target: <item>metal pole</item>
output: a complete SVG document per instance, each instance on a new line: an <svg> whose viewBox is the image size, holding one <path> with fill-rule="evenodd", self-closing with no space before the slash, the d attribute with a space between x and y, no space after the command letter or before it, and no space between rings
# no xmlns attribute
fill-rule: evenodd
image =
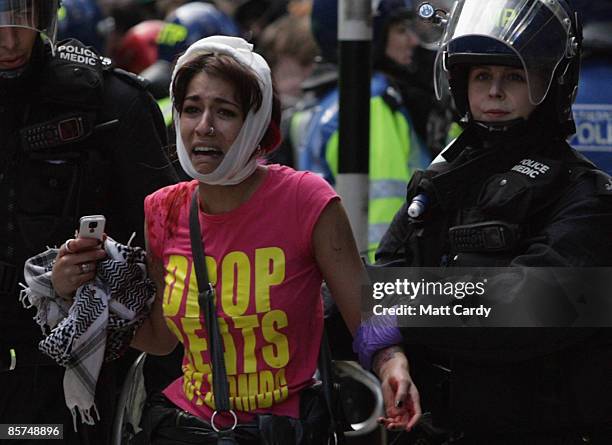
<svg viewBox="0 0 612 445"><path fill-rule="evenodd" d="M372 32L371 23L371 0L339 0L338 11L339 71L339 171L336 183L337 191L343 198L359 250L364 253L368 247L368 214L369 137L370 106L371 50Z"/></svg>

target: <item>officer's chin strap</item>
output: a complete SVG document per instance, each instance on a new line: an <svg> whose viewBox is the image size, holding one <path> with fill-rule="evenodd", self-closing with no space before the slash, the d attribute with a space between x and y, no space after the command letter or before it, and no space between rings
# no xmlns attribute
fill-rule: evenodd
<svg viewBox="0 0 612 445"><path fill-rule="evenodd" d="M26 71L27 65L27 64L23 66L15 69L7 70L0 70L0 78L3 79L15 79L19 77Z"/></svg>
<svg viewBox="0 0 612 445"><path fill-rule="evenodd" d="M549 129L539 120L538 115L532 114L529 119L519 118L507 121L499 122L492 122L472 121L472 126L478 139L482 142L484 148L496 148L528 144L533 142L534 143L550 135Z"/></svg>
<svg viewBox="0 0 612 445"><path fill-rule="evenodd" d="M527 120L521 117L512 120L497 122L490 122L478 121L474 120L474 124L479 128L488 132L489 133L506 133L512 131L518 127L522 127L526 124Z"/></svg>
<svg viewBox="0 0 612 445"><path fill-rule="evenodd" d="M0 70L0 87L9 88L15 92L14 90L21 87L24 82L26 82L29 77L41 68L41 63L45 49L45 45L40 37L35 39L30 58L23 66L14 69L6 70ZM3 86L1 82L8 82Z"/></svg>

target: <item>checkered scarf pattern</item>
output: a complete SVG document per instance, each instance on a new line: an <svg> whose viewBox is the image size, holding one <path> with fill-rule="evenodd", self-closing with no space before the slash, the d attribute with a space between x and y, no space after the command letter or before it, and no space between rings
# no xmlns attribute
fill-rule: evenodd
<svg viewBox="0 0 612 445"><path fill-rule="evenodd" d="M64 392L67 406L71 410L76 428L76 412L80 414L81 421L90 425L94 423L94 412L98 418L94 400L96 385L103 361L110 361L120 356L128 347L135 330L147 317L156 292L155 284L147 277L144 252L141 248L122 245L107 237L104 247L108 258L98 263L96 279L78 288L72 304L56 295L52 286L51 273L58 249L50 249L26 261L24 269L24 276L27 286L22 290L20 298L25 307L36 307L37 313L34 318L41 327L46 337L39 343L39 349L66 369L64 377Z"/></svg>

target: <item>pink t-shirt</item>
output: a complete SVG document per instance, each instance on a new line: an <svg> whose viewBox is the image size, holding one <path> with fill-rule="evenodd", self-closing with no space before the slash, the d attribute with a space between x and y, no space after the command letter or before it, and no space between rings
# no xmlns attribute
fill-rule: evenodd
<svg viewBox="0 0 612 445"><path fill-rule="evenodd" d="M231 407L236 411L241 422L251 421L254 413L263 412L299 417L299 391L310 384L316 367L323 324L320 290L322 277L314 258L311 240L314 226L323 210L337 195L324 180L309 172L298 172L286 167L274 165L268 167L267 177L249 200L230 212L212 215L199 212L209 277L216 290L216 304L220 330L223 338ZM204 419L209 419L214 411L210 357L197 298L197 286L190 245L188 217L192 194L198 184L196 180L163 188L145 199L145 210L150 251L163 260L165 281L163 312L169 328L184 345L183 376L168 386L163 393L179 407Z"/></svg>

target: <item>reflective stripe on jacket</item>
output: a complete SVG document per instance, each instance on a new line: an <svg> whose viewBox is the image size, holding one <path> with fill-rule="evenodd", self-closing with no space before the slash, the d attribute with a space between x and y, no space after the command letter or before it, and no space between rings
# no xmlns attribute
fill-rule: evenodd
<svg viewBox="0 0 612 445"><path fill-rule="evenodd" d="M398 95L383 74L376 72L371 83L370 120L369 193L368 230L369 251L374 252L395 214L405 200L406 186L414 169L426 168L431 159L415 132L408 112L399 99ZM299 160L299 168L312 171L321 175L332 184L335 184L335 178L338 173L338 158L339 154L338 137L338 90L334 89L323 98L314 113L302 143L298 146Z"/></svg>

